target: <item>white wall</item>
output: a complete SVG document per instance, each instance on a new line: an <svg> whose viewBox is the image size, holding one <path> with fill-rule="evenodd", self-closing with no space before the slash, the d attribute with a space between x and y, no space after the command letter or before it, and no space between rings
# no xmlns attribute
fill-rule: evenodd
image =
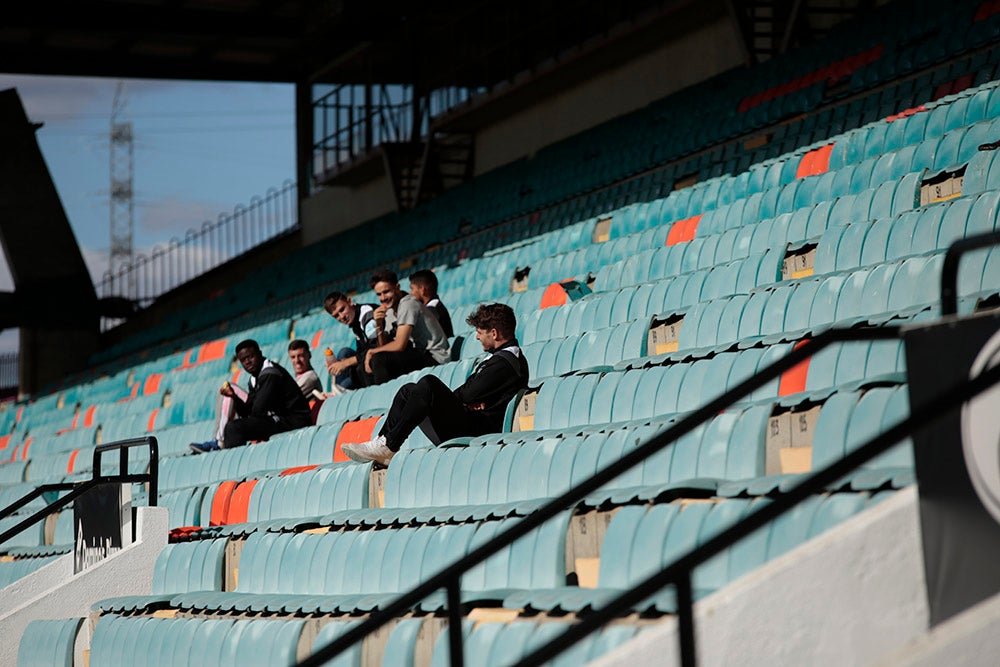
<svg viewBox="0 0 1000 667"><path fill-rule="evenodd" d="M19 642L24 630L31 621L42 619L61 619L87 616L94 602L111 597L151 594L153 571L157 557L168 541L168 510L161 507L138 507L136 515L136 541L101 562L76 575L73 574L73 553L67 554L5 588L0 603L0 666L16 665Z"/></svg>
<svg viewBox="0 0 1000 667"><path fill-rule="evenodd" d="M477 175L531 154L539 149L621 115L641 108L674 92L742 64L738 37L729 18L721 18L687 34L625 64L594 76L578 86L511 115L502 121L479 131L476 138L476 162L475 171Z"/></svg>
<svg viewBox="0 0 1000 667"><path fill-rule="evenodd" d="M867 665L925 632L929 616L926 599L916 489L909 488L745 576L696 604L695 619L698 664L703 667L718 665L764 666L785 665ZM679 664L675 617L671 618L590 664L594 667L668 667Z"/></svg>
<svg viewBox="0 0 1000 667"><path fill-rule="evenodd" d="M879 662L879 665L903 667L937 667L941 665L985 666L994 667L1000 660L1000 594L985 600L935 627L931 631Z"/></svg>

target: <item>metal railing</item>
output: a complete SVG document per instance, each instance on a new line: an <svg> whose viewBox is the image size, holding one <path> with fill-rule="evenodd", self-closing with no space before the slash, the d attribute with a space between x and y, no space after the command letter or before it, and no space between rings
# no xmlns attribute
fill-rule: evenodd
<svg viewBox="0 0 1000 667"><path fill-rule="evenodd" d="M0 390L10 389L18 387L19 383L19 353L15 352L0 354Z"/></svg>
<svg viewBox="0 0 1000 667"><path fill-rule="evenodd" d="M141 306L146 306L159 296L253 248L298 226L298 203L296 182L285 181L281 187L269 189L264 196L254 196L247 205L237 205L231 213L221 213L215 221L205 221L199 229L189 228L182 239L174 237L164 244L154 246L149 255L137 254L133 263L123 265L113 272L109 270L95 287L100 297L119 296L134 300ZM130 285L134 285L135 293L130 293Z"/></svg>
<svg viewBox="0 0 1000 667"><path fill-rule="evenodd" d="M150 437L130 439L99 445L94 449L92 475L91 479L81 482L67 482L40 485L18 500L0 510L0 520L7 518L36 499L41 498L46 494L69 491L69 493L55 500L0 534L0 545L29 527L84 495L100 484L109 483L148 483L148 506L156 506L158 489L158 444L155 437ZM149 446L149 472L129 474L128 470L129 454L130 449L138 446ZM103 454L113 451L119 451L119 470L117 474L103 475L101 466Z"/></svg>
<svg viewBox="0 0 1000 667"><path fill-rule="evenodd" d="M464 665L460 576L594 492L695 429L725 409L832 344L845 342L899 339L902 329L898 325L863 329L830 329L795 347L790 353L691 413L512 526L388 604L298 664L302 667L315 667L345 651L363 638L405 612L442 587L447 593L449 652L452 667ZM935 421L1000 381L1000 364L969 380L948 388L912 411L910 416L858 447L840 460L808 476L785 493L586 616L562 633L517 662L517 667L532 667L543 664L614 618L629 612L632 607L668 585L675 585L678 613L679 649L682 664L688 667L697 664L691 574L698 566L890 448L913 432ZM965 252L1000 243L1000 233L995 232L959 240L947 250L941 278L942 312L949 315L957 311L956 284L959 260Z"/></svg>
<svg viewBox="0 0 1000 667"><path fill-rule="evenodd" d="M403 86L366 86L345 84L337 86L313 102L313 113L315 138L313 148L313 176L320 180L383 143L410 141L424 130L416 120L420 116L414 109L413 87Z"/></svg>
<svg viewBox="0 0 1000 667"><path fill-rule="evenodd" d="M431 119L463 104L484 89L480 88L448 87L436 89L425 95L415 98L412 86L378 85L369 86L345 84L336 87L313 101L314 136L312 168L314 179L321 181L337 172L340 168L369 153L380 144L417 141L429 136Z"/></svg>

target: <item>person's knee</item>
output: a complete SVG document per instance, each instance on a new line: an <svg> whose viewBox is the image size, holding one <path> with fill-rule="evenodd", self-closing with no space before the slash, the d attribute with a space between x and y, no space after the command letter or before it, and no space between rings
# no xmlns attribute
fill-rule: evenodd
<svg viewBox="0 0 1000 667"><path fill-rule="evenodd" d="M342 360L347 359L355 356L356 354L354 349L349 347L344 347L339 350L336 354L336 360Z"/></svg>
<svg viewBox="0 0 1000 667"><path fill-rule="evenodd" d="M422 391L432 394L434 393L438 393L443 389L447 391L451 391L448 388L440 378L432 374L428 374L419 378L416 384Z"/></svg>

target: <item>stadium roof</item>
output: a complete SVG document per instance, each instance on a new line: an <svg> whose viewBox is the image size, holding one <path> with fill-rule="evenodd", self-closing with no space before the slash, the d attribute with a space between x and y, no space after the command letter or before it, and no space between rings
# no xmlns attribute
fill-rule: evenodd
<svg viewBox="0 0 1000 667"><path fill-rule="evenodd" d="M94 0L62 3L8 3L0 27L0 61L8 73L76 75L145 78L360 83L369 81L393 83L449 79L463 85L485 85L551 57L563 50L605 35L614 26L670 16L677 8L699 4L691 0L634 0L613 4L602 0L468 1L404 1L368 2L345 0Z"/></svg>

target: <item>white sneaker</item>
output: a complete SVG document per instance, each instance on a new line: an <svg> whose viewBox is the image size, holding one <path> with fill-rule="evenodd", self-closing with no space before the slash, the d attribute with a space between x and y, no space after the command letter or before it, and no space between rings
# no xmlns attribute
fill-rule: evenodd
<svg viewBox="0 0 1000 667"><path fill-rule="evenodd" d="M380 435L367 442L363 443L346 443L342 445L342 450L350 459L360 462L366 462L373 461L388 467L390 459L397 453L388 448L386 444L386 440L384 436Z"/></svg>

